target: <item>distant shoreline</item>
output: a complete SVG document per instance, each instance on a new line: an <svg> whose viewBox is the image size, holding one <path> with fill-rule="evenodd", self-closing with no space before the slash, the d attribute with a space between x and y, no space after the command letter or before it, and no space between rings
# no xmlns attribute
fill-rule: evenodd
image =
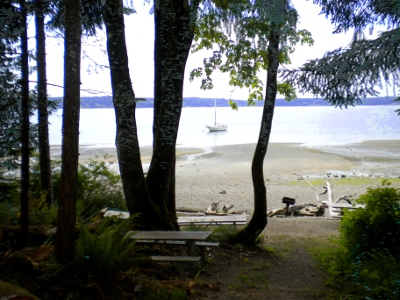
<svg viewBox="0 0 400 300"><path fill-rule="evenodd" d="M311 106L332 106L331 104L322 99L316 98L299 98L287 103L284 99L276 99L276 107ZM92 109L97 108L113 108L112 97L108 96L97 96L93 97L81 97L81 109L90 108ZM185 97L183 100L183 107L214 107L215 102L214 98ZM390 105L399 106L392 100L397 97L392 96L390 97L378 97L362 99L363 103L357 105ZM153 108L153 98L149 97L137 102L137 108ZM217 98L216 101L218 107L229 107L229 99ZM247 100L237 99L231 99L236 102L238 107L243 107L247 106ZM51 97L50 100L61 100L57 108L62 110L62 97ZM264 101L256 101L256 106L263 106Z"/></svg>

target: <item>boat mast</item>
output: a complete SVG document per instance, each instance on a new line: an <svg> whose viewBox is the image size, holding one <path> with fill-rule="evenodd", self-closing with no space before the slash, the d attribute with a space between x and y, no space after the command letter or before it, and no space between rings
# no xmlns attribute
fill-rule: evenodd
<svg viewBox="0 0 400 300"><path fill-rule="evenodd" d="M214 126L216 126L217 125L216 120L216 98L214 99L215 101L215 105L214 103L215 111L215 119Z"/></svg>

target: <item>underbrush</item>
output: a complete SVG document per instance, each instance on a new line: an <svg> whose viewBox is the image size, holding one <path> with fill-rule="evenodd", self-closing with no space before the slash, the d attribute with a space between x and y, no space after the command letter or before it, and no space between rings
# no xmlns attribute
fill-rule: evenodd
<svg viewBox="0 0 400 300"><path fill-rule="evenodd" d="M77 204L77 214L82 221L86 222L90 222L94 220L101 209L106 208L121 210L127 210L126 204L124 200L120 175L109 170L106 162L102 161L92 161L87 164L79 164L78 171ZM48 205L46 202L46 193L41 189L40 184L39 165L35 164L31 166L29 204L29 217L30 225L57 225L57 218L58 202L60 198L61 188L61 170L59 161L52 162L52 176L54 199L54 204ZM17 180L0 180L0 189L2 195L8 195L0 198L0 221L2 225L19 225L20 199L19 185ZM2 193L6 190L6 194Z"/></svg>
<svg viewBox="0 0 400 300"><path fill-rule="evenodd" d="M195 279L178 280L175 268L170 264L157 264L148 259L149 253L157 252L161 255L165 255L169 251L184 251L184 249L165 247L161 245L155 245L150 248L146 245L137 245L135 240L130 239L136 227L135 220L136 216L132 216L128 219L123 220L112 217L105 218L99 223L87 225L80 224L76 242L75 260L66 265L58 264L53 257L44 261L32 261L28 252L24 250L14 252L10 255L0 252L0 279L18 286L22 286L41 299L165 299L178 300L191 299L190 295L198 289L215 289L214 285L207 284ZM46 246L45 250L51 249L52 246Z"/></svg>

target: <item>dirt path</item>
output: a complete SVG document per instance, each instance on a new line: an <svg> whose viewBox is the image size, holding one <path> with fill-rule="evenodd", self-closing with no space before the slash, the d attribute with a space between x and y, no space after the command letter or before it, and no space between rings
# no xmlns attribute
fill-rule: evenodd
<svg viewBox="0 0 400 300"><path fill-rule="evenodd" d="M268 251L261 251L258 247L246 248L238 246L222 245L212 253L213 257L204 272L200 275L200 279L218 286L218 290L204 289L195 293L192 299L219 299L223 300L234 299L294 299L298 300L305 299L323 299L330 291L324 284L326 279L325 274L317 265L317 263L306 250L309 245L338 234L339 221L320 218L271 218L267 227L264 232L265 236L262 247Z"/></svg>

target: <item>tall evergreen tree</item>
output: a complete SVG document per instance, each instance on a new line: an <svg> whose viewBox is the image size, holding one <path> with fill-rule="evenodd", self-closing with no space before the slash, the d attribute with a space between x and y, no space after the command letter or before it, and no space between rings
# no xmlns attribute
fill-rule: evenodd
<svg viewBox="0 0 400 300"><path fill-rule="evenodd" d="M81 0L65 0L65 24L64 43L65 47L64 64L64 91L62 135L62 156L61 197L59 201L58 214L57 237L55 247L55 252L57 260L62 263L67 263L73 260L74 256L75 235L76 213L76 199L79 146L79 126L80 104L81 39L82 30L81 25Z"/></svg>
<svg viewBox="0 0 400 300"><path fill-rule="evenodd" d="M20 0L21 18L21 28L22 30L20 38L21 44L21 61L20 59L21 68L21 135L20 139L21 143L21 194L20 207L21 215L20 219L21 227L21 241L23 246L28 246L29 218L28 206L29 198L29 179L30 147L30 119L29 121L30 114L29 83L29 65L28 50L27 7L25 0Z"/></svg>
<svg viewBox="0 0 400 300"><path fill-rule="evenodd" d="M34 4L35 14L36 40L36 51L37 73L37 95L38 117L38 128L39 150L40 177L41 189L46 192L46 201L48 205L54 203L51 176L50 146L49 143L48 108L47 85L46 56L45 18L45 9L47 4L45 0L36 0Z"/></svg>

